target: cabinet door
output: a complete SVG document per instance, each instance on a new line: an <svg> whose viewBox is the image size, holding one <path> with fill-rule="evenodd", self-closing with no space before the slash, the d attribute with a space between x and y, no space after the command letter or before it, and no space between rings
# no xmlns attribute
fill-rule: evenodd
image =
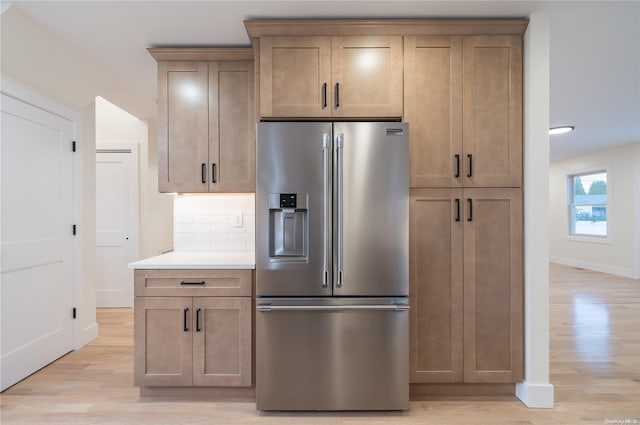
<svg viewBox="0 0 640 425"><path fill-rule="evenodd" d="M192 339L191 298L185 297L135 297L134 302L134 386L188 386L192 384Z"/></svg>
<svg viewBox="0 0 640 425"><path fill-rule="evenodd" d="M159 104L158 131L158 175L160 192L206 192L208 188L206 176L208 160L208 67L207 62L170 62L160 61L158 67L158 100Z"/></svg>
<svg viewBox="0 0 640 425"><path fill-rule="evenodd" d="M464 38L463 55L464 80L463 107L464 123L463 134L464 156L464 187L522 187L522 40L520 36L472 36Z"/></svg>
<svg viewBox="0 0 640 425"><path fill-rule="evenodd" d="M463 299L461 196L461 189L420 189L411 191L410 210L410 378L411 383L431 383L462 382L463 374L463 323L462 319Z"/></svg>
<svg viewBox="0 0 640 425"><path fill-rule="evenodd" d="M406 36L404 40L404 58L405 62L404 79L404 105L405 121L410 122L410 187L460 187L462 180L461 159L462 149L462 38L458 36Z"/></svg>
<svg viewBox="0 0 640 425"><path fill-rule="evenodd" d="M332 94L330 89L331 67L331 39L327 37L304 36L288 37L272 37L268 36L260 38L260 115L265 118L274 117L331 117Z"/></svg>
<svg viewBox="0 0 640 425"><path fill-rule="evenodd" d="M465 189L463 194L465 207L464 228L464 382L516 382L522 379L523 368L523 232L522 189Z"/></svg>
<svg viewBox="0 0 640 425"><path fill-rule="evenodd" d="M332 56L333 109L332 116L337 117L403 117L403 61L402 36L335 36L331 38Z"/></svg>
<svg viewBox="0 0 640 425"><path fill-rule="evenodd" d="M195 386L252 386L251 360L252 346L252 317L251 298L247 297L239 298L206 298L194 298L194 309L195 319L193 339L194 360L193 381Z"/></svg>
<svg viewBox="0 0 640 425"><path fill-rule="evenodd" d="M252 61L226 62L209 62L209 173L208 184L210 192L255 192L255 127L254 104L254 69Z"/></svg>

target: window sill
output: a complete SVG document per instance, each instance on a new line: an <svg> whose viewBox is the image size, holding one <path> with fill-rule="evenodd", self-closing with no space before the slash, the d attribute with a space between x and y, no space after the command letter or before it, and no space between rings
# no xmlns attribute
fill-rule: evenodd
<svg viewBox="0 0 640 425"><path fill-rule="evenodd" d="M578 235L567 235L564 239L570 241L587 243L602 244L610 245L613 243L610 235L603 237L598 236Z"/></svg>

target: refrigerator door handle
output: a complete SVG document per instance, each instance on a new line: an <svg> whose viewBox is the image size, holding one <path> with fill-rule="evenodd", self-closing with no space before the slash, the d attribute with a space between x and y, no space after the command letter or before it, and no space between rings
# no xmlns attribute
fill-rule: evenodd
<svg viewBox="0 0 640 425"><path fill-rule="evenodd" d="M335 281L338 288L342 287L343 283L342 257L343 231L342 227L343 223L343 195L343 160L344 134L340 133L337 137L336 144L336 156L337 178L336 191L337 215L337 221L336 225L337 229L337 246L336 265L337 275Z"/></svg>
<svg viewBox="0 0 640 425"><path fill-rule="evenodd" d="M313 305L260 305L256 307L256 310L260 312L281 311L355 311L353 310L362 311L380 310L385 311L407 311L411 309L408 305L400 304L395 304L391 305L327 305L323 306Z"/></svg>
<svg viewBox="0 0 640 425"><path fill-rule="evenodd" d="M330 204L329 199L330 193L330 189L329 185L331 156L332 153L330 135L325 133L322 140L323 160L323 228L323 268L322 287L327 287L329 282L329 260L330 250L329 233L331 226L330 220L331 216L331 212L329 209Z"/></svg>

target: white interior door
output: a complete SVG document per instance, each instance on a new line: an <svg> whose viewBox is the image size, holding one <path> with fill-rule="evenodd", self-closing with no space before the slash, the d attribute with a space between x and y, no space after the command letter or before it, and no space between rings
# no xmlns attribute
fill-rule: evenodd
<svg viewBox="0 0 640 425"><path fill-rule="evenodd" d="M96 303L97 307L131 307L133 303L133 273L128 268L128 263L138 260L138 169L137 144L105 145L100 144L96 152L96 262L97 266Z"/></svg>
<svg viewBox="0 0 640 425"><path fill-rule="evenodd" d="M1 95L1 256L1 355L0 370L2 390L10 386L71 350L73 346L72 312L74 291L73 274L73 207L72 203L73 161L71 146L74 123L70 121L5 95Z"/></svg>

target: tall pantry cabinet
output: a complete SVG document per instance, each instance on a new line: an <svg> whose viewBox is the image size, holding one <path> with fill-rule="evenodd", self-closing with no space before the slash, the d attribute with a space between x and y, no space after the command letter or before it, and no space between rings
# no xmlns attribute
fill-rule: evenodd
<svg viewBox="0 0 640 425"><path fill-rule="evenodd" d="M411 383L513 383L523 379L523 293L522 144L522 37L517 35L419 36L412 35L404 37L405 83L405 120L410 123L410 225L411 379Z"/></svg>

